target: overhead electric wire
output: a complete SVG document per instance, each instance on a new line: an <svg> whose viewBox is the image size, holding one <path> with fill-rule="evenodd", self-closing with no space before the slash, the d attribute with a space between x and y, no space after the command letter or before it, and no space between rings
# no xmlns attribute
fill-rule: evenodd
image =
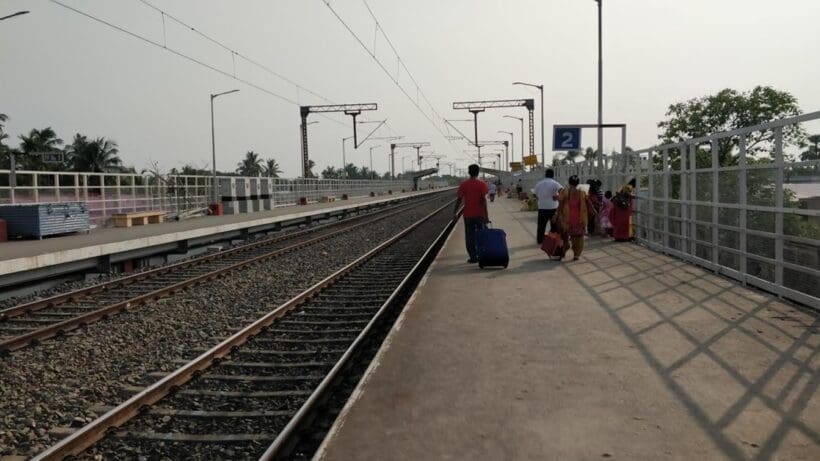
<svg viewBox="0 0 820 461"><path fill-rule="evenodd" d="M391 73L381 61L377 58L374 50L369 49L362 39L357 35L347 23L331 5L329 0L322 0L331 12L367 53L393 82L407 98L418 110L434 127L445 140L450 144L452 150L452 143L436 122L426 113L418 103L407 91ZM405 68L405 71L414 83L418 92L423 95L423 93L407 69L400 56L396 51L389 39L387 40L395 54L399 63ZM371 9L367 6L368 9L377 26L378 30L382 31L382 35L387 39L387 37ZM435 111L426 96L424 98L435 115L441 117Z"/></svg>
<svg viewBox="0 0 820 461"><path fill-rule="evenodd" d="M253 65L301 90L306 92L330 104L337 104L337 103L300 84L259 62L230 47L221 41L212 37L177 17L165 11L146 0L137 0L152 9L160 13L163 17L167 17L182 26L190 30L201 37Z"/></svg>
<svg viewBox="0 0 820 461"><path fill-rule="evenodd" d="M299 102L270 90L250 81L232 74L213 65L174 49L164 44L155 41L149 38L107 21L70 5L68 5L59 0L48 0L52 3L113 29L146 43L165 50L181 58L244 84L255 89L293 105L300 106ZM326 117L326 119L346 127L348 125L332 118Z"/></svg>

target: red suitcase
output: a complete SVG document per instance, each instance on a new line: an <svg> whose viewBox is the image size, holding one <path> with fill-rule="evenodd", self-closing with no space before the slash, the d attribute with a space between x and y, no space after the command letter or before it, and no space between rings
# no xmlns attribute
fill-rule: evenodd
<svg viewBox="0 0 820 461"><path fill-rule="evenodd" d="M565 250L562 237L559 233L551 232L545 235L540 248L552 258L562 259L565 253Z"/></svg>

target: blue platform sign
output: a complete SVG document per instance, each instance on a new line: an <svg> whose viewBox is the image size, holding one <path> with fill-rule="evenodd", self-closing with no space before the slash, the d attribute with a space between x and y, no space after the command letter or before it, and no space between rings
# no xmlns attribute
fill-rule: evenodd
<svg viewBox="0 0 820 461"><path fill-rule="evenodd" d="M553 150L556 151L580 150L581 146L581 127L554 127L553 134Z"/></svg>

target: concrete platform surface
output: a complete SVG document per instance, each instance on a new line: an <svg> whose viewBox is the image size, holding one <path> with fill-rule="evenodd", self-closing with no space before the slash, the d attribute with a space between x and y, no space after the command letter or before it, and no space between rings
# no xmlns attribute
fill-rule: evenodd
<svg viewBox="0 0 820 461"><path fill-rule="evenodd" d="M342 201L276 208L274 210L241 214L195 218L183 221L170 222L125 228L102 228L93 230L87 234L79 234L51 237L40 240L16 240L0 243L0 276L16 272L37 269L51 265L60 264L115 253L199 237L303 217L325 211L333 211L360 206L364 204L384 202L416 194L423 194L431 191L421 191L371 197L357 197Z"/></svg>
<svg viewBox="0 0 820 461"><path fill-rule="evenodd" d="M820 460L820 397L817 390L820 373L820 339L818 318L763 293L745 288L693 266L633 244L616 244L592 237L580 262L550 262L535 244L535 214L518 211L517 202L501 198L489 206L494 225L507 231L512 260L508 270L482 270L466 263L462 225L458 226L326 439L315 460L579 460L738 459Z"/></svg>

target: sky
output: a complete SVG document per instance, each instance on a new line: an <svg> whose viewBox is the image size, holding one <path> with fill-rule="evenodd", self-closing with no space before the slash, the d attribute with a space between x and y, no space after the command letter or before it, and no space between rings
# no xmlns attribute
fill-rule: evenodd
<svg viewBox="0 0 820 461"><path fill-rule="evenodd" d="M551 146L552 124L595 123L597 116L597 6L593 0L328 0L61 0L58 1L153 42L155 46L47 0L0 0L0 17L24 9L31 13L0 22L0 112L11 117L5 128L13 139L33 128L53 127L66 142L76 133L116 140L123 162L140 170L156 164L163 171L186 164L211 168L210 94L235 89L241 91L215 99L217 168L232 171L248 149L278 161L287 177L300 175L299 105L377 102L379 110L362 114L360 120L388 120L373 137L404 136L396 142L431 142L430 152L463 169L471 159L466 142L447 141L448 128L440 118L467 119L470 113L451 109L454 101L536 98L536 153L540 154L540 103L537 89L510 85L516 80L544 85L545 144ZM770 85L794 94L805 112L820 110L820 53L816 35L820 3L812 0L605 0L603 11L604 123L627 123L629 145L637 150L657 143L658 125L670 104L728 89L748 90L757 85ZM352 135L351 117L340 114L325 117L310 115L309 151L320 172L327 165L342 166L342 138ZM520 160L520 123L503 115L526 117L525 109L489 109L479 115L479 139L510 139L497 131L513 131L514 159ZM379 173L388 170L388 139L364 142L356 151L347 140L346 161L369 167L372 146L373 166ZM414 149L397 150L397 171L415 159ZM605 135L605 150L619 148L620 134L613 130ZM595 130L583 131L583 146L595 146ZM174 22L170 15L206 34L207 38ZM472 134L471 123L452 122L466 134ZM377 124L361 124L360 138ZM212 68L191 62L169 50L189 56ZM401 65L385 38L385 34L400 55ZM378 20L378 30L367 5Z"/></svg>

